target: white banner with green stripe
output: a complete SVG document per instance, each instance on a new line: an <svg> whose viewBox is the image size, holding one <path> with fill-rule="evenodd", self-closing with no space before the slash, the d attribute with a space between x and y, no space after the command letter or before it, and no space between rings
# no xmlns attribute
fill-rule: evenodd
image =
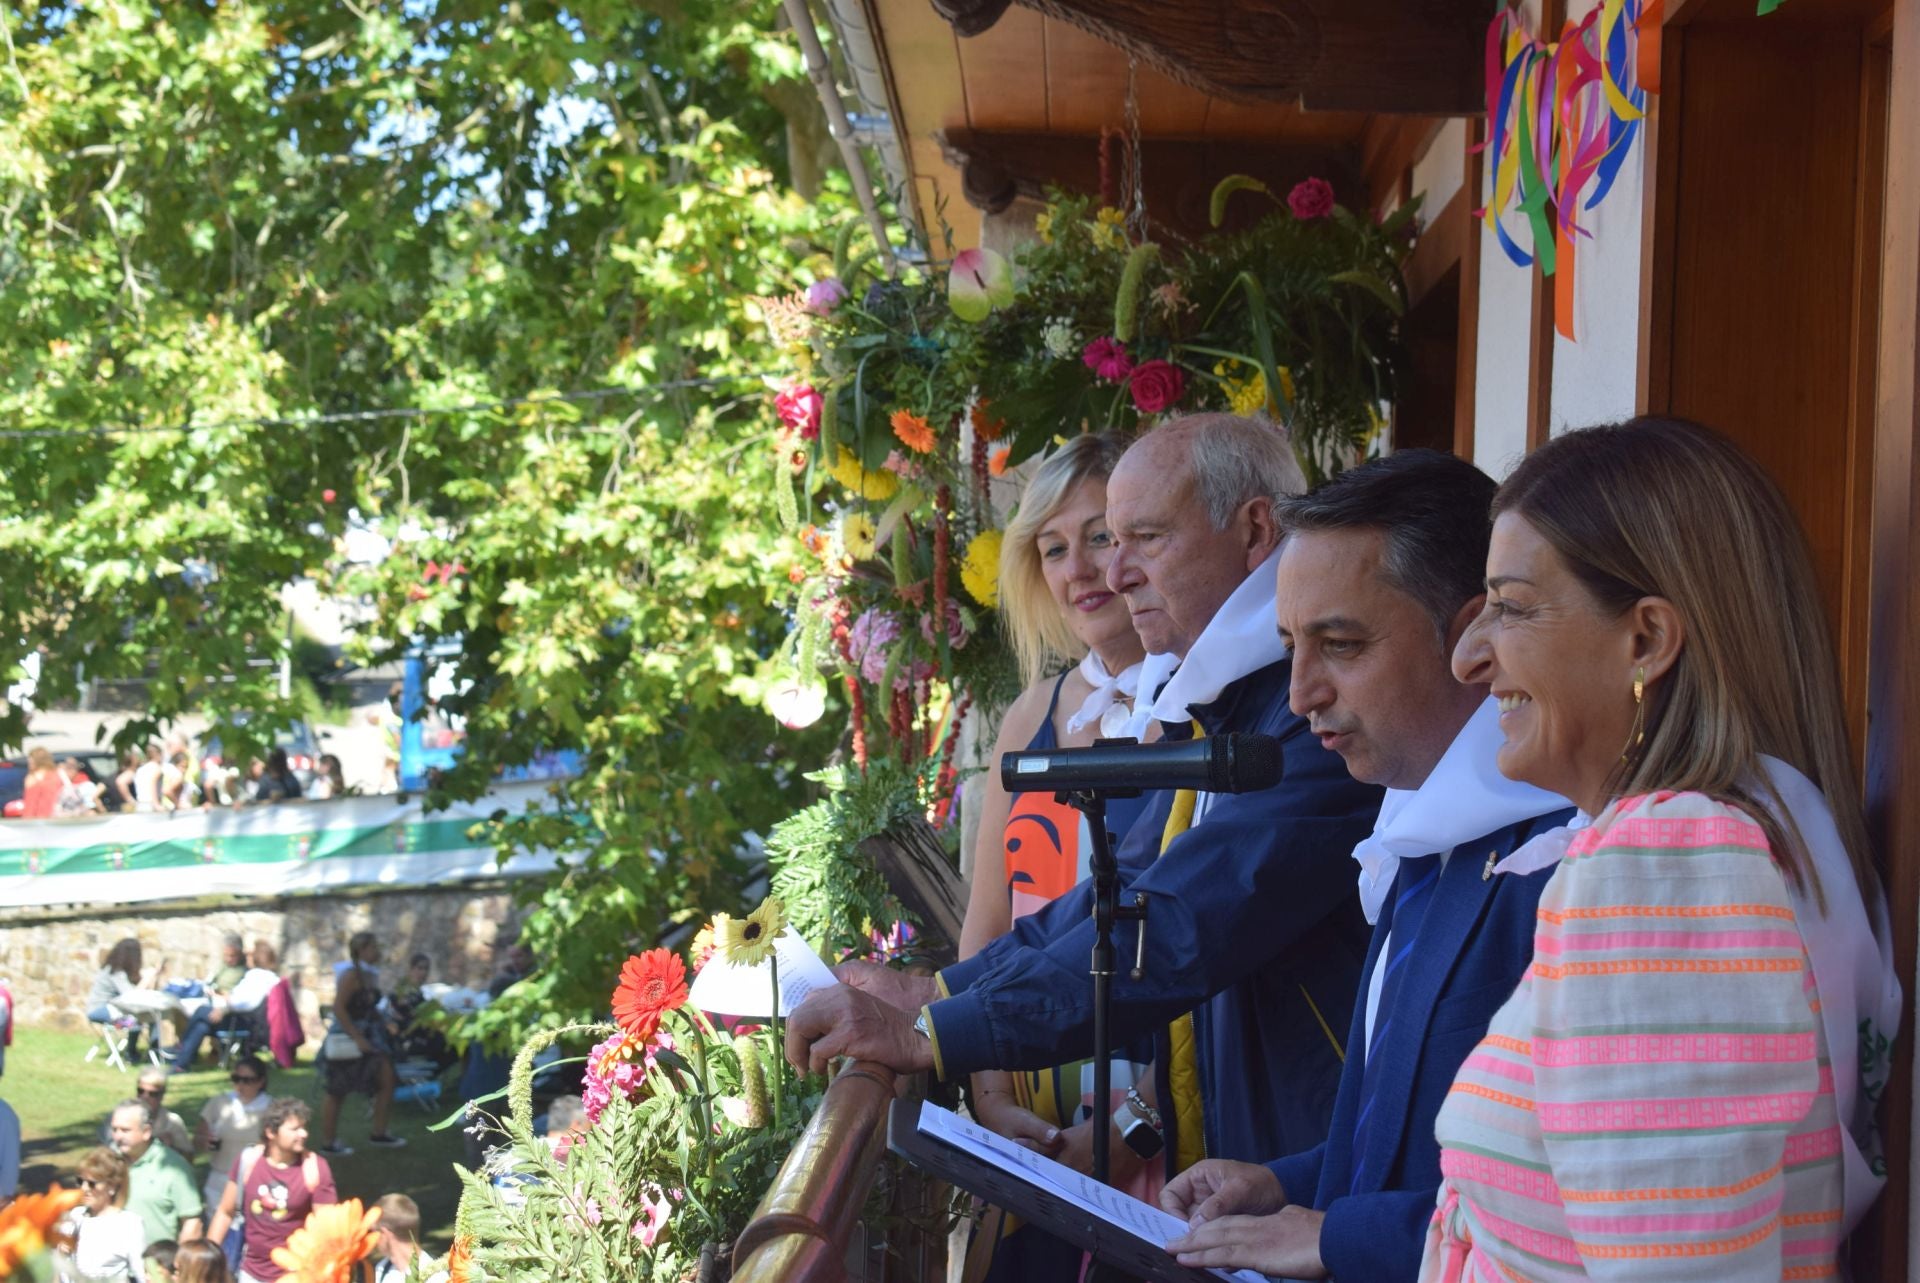
<svg viewBox="0 0 1920 1283"><path fill-rule="evenodd" d="M471 877L524 874L554 869L558 857L547 851L518 852L502 866L481 822L500 810L516 815L550 805L547 782L501 784L479 799L428 814L418 798L404 802L396 795L155 814L124 813L62 821L0 821L0 907L129 903L222 894L264 895L366 884L424 884Z"/></svg>

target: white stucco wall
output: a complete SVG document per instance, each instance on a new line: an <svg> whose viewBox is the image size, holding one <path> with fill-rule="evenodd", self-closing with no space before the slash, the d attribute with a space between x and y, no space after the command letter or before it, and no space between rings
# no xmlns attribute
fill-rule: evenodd
<svg viewBox="0 0 1920 1283"><path fill-rule="evenodd" d="M1579 239L1574 300L1574 342L1555 334L1550 422L1553 432L1631 417L1636 408L1645 148L1644 128L1636 136L1612 190L1597 210L1581 210L1577 221L1594 235ZM1598 4L1575 0L1568 7L1578 17Z"/></svg>
<svg viewBox="0 0 1920 1283"><path fill-rule="evenodd" d="M1474 464L1496 479L1503 479L1526 449L1528 371L1531 328L1531 271L1515 266L1501 250L1493 235L1482 226L1475 384Z"/></svg>
<svg viewBox="0 0 1920 1283"><path fill-rule="evenodd" d="M1466 119L1458 118L1447 121L1424 154L1414 165L1410 185L1412 193L1422 199L1420 219L1423 227L1442 211L1465 181Z"/></svg>
<svg viewBox="0 0 1920 1283"><path fill-rule="evenodd" d="M1645 138L1638 135L1612 191L1599 209L1580 213L1581 224L1594 234L1578 245L1574 308L1575 340L1554 337L1550 422L1553 432L1631 416L1636 406ZM1531 271L1514 266L1491 234L1482 228L1474 463L1498 479L1504 477L1525 449L1531 309ZM1531 244L1524 219L1510 213L1504 224L1522 246ZM1576 19L1597 6L1599 0L1572 0L1568 8ZM1488 163L1479 203L1491 200L1492 163ZM1537 4L1528 0L1528 22L1537 22Z"/></svg>

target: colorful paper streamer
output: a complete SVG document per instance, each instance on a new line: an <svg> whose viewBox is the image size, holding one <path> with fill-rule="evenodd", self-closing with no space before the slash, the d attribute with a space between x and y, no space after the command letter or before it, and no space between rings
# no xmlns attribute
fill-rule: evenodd
<svg viewBox="0 0 1920 1283"><path fill-rule="evenodd" d="M1554 277L1555 328L1573 341L1573 303L1578 242L1592 233L1579 222L1580 211L1596 209L1611 191L1642 125L1648 94L1658 93L1663 0L1606 0L1577 23L1566 22L1558 40L1549 44L1525 31L1518 8L1502 8L1488 28L1485 53L1488 136L1483 146L1493 158L1493 196L1486 208L1477 212L1511 261L1523 268L1538 262L1543 273ZM1522 248L1502 221L1507 213L1519 213L1528 225L1532 251Z"/></svg>

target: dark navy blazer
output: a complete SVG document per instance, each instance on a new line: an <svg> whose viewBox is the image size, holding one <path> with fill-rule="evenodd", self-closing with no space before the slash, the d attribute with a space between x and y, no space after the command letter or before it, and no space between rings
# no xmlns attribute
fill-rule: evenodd
<svg viewBox="0 0 1920 1283"><path fill-rule="evenodd" d="M1334 1037L1347 1029L1368 935L1357 900L1351 848L1372 829L1382 790L1358 783L1286 705L1291 662L1285 658L1229 685L1217 701L1191 710L1209 735L1234 731L1273 734L1283 743L1284 775L1278 786L1255 793L1211 796L1202 818L1160 854L1159 846L1174 794L1156 793L1118 851L1124 904L1131 889L1150 894L1145 977L1135 982L1128 974L1135 951L1134 928L1124 923L1114 933L1122 966L1114 979L1113 1032L1116 1045L1163 1030L1168 1021L1193 1012L1207 1154L1256 1161L1305 1148L1325 1138L1342 1072ZM949 1080L980 1069L1040 1069L1089 1054L1092 1035L1090 881L1084 881L978 953L940 973L951 997L931 1005L931 1019L942 1072ZM1184 737L1192 728L1169 726L1169 736Z"/></svg>
<svg viewBox="0 0 1920 1283"><path fill-rule="evenodd" d="M1318 1147L1269 1164L1289 1200L1326 1213L1320 1236L1320 1256L1335 1279L1383 1283L1416 1280L1441 1178L1434 1122L1460 1065L1483 1037L1493 1015L1513 993L1532 957L1537 902L1554 868L1527 875L1484 876L1489 856L1504 857L1534 835L1566 823L1574 812L1565 809L1511 826L1454 848L1428 907L1392 1007L1375 1013L1382 1038L1371 1054L1380 1061L1362 1189L1354 1191L1354 1136L1364 1073L1366 995L1388 933L1399 879L1386 898L1363 971L1329 1138Z"/></svg>

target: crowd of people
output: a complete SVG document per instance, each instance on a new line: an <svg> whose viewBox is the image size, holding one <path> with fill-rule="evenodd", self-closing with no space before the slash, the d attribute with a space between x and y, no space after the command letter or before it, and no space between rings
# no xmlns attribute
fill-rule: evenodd
<svg viewBox="0 0 1920 1283"><path fill-rule="evenodd" d="M304 1099L272 1093L272 1074L293 1064L292 1054L262 1055L271 1037L252 1019L288 988L271 943L228 935L207 977L174 984L194 992L185 1028L168 1065L140 1068L133 1095L113 1106L100 1128L99 1145L82 1156L69 1183L83 1194L62 1232L69 1246L56 1258L60 1283L271 1283L288 1275L273 1259L313 1208L340 1200L329 1161L354 1152L338 1138L340 1106L352 1094L368 1096L374 1116L367 1144L394 1149L407 1143L387 1130L396 1055L420 1055L439 1073L455 1061L439 1031L421 1022L432 965L427 954L411 955L404 977L383 994L379 940L365 931L354 936L336 972L335 1015L328 1038L345 1044L323 1048L320 1057L322 1135L309 1144L314 1111ZM138 940L116 942L96 976L89 1016L112 1029L118 1003L134 1007L164 979L165 959L146 969ZM171 1075L193 1069L214 1032L241 1034L239 1045L226 1053L228 1088L205 1100L190 1120L168 1106ZM381 1196L379 1280L411 1278L420 1228L420 1209L404 1194ZM10 1200L18 1183L21 1137L19 1117L0 1100L0 1207ZM523 953L510 948L500 987L524 975ZM136 1051L140 1030L163 1024L129 1028L126 1051Z"/></svg>
<svg viewBox="0 0 1920 1283"><path fill-rule="evenodd" d="M1117 927L1117 952L1140 965L1114 975L1112 1096L1091 1098L1093 928L1081 816L1044 796L988 790L960 961L930 978L857 962L799 1007L786 1027L789 1059L817 1072L844 1055L963 1083L984 1126L1086 1171L1098 1128L1112 1151L1110 1182L1179 1216L1189 1229L1169 1246L1182 1264L1299 1279L1839 1278L1844 1240L1880 1190L1873 1113L1903 1006L1843 715L1838 665L1805 541L1776 485L1726 439L1688 422L1649 419L1567 433L1529 454L1501 486L1455 457L1410 449L1306 487L1283 434L1264 422L1212 414L1166 423L1129 445L1083 435L1038 469L1002 549L1004 611L1033 684L1004 720L998 750L1239 732L1276 736L1285 764L1279 785L1241 795L1159 790L1113 811L1124 902L1149 900L1151 928ZM1008 1282L1078 1277L1082 1253L1032 1225L986 1216L975 1229L967 1277Z"/></svg>
<svg viewBox="0 0 1920 1283"><path fill-rule="evenodd" d="M30 819L74 818L114 810L142 813L169 813L199 808L234 807L298 800L322 801L351 795L340 759L332 753L319 755L310 783L303 784L284 748L273 747L263 756L227 765L218 753L193 754L184 735L125 752L118 771L110 780L94 780L80 758L57 759L44 744L29 747L19 817Z"/></svg>

